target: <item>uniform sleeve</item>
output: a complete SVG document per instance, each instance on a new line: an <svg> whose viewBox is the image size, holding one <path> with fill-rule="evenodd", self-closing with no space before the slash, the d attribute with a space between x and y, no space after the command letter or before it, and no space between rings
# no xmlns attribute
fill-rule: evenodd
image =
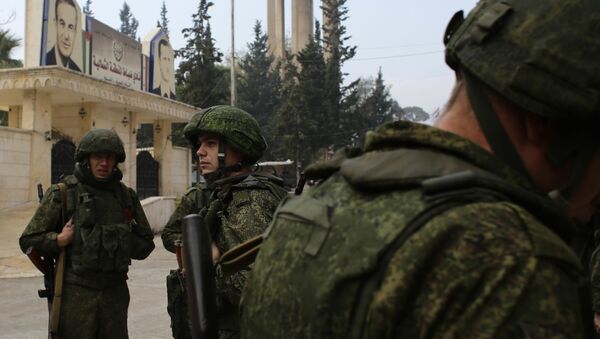
<svg viewBox="0 0 600 339"><path fill-rule="evenodd" d="M235 246L259 235L263 233L271 222L274 212L280 200L275 197L267 190L247 190L240 192L234 192L233 198L231 203L227 209L227 214L222 220L222 232L217 240L217 245L221 253L223 253ZM226 277L222 275L219 269L217 269L216 275L217 303L226 301L234 305L239 305L242 289L245 284L248 272L246 269Z"/></svg>
<svg viewBox="0 0 600 339"><path fill-rule="evenodd" d="M60 192L57 186L52 186L45 194L40 205L19 239L20 248L25 253L32 246L41 256L46 257L58 256L59 248L56 240L57 234L62 230L61 219L61 199Z"/></svg>
<svg viewBox="0 0 600 339"><path fill-rule="evenodd" d="M187 214L197 213L196 206L195 191L192 192L183 196L180 203L170 217L161 234L161 238L164 246L167 250L174 253L176 249L174 243L178 240L182 240L182 220Z"/></svg>
<svg viewBox="0 0 600 339"><path fill-rule="evenodd" d="M434 218L393 254L384 274L381 286L376 292L368 312L368 336L386 338L402 333L406 337L497 337L506 338L583 337L578 290L580 279L577 262L567 255L561 258L560 251L569 251L559 238L532 217L523 219L523 213L515 213L510 204L477 204L458 208ZM539 252L550 248L555 255L543 255ZM531 233L531 223L540 225Z"/></svg>
<svg viewBox="0 0 600 339"><path fill-rule="evenodd" d="M131 240L133 244L131 258L139 260L145 259L152 252L155 247L154 240L153 242L154 237L148 221L137 195L134 191L130 189L132 197L134 201L134 218L136 222L133 223L132 234L132 238Z"/></svg>

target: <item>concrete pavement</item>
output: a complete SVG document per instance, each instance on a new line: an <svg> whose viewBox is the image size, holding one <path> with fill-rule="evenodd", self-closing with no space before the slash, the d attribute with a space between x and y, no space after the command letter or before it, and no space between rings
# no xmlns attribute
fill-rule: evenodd
<svg viewBox="0 0 600 339"><path fill-rule="evenodd" d="M34 201L13 208L0 211L0 315L0 339L26 339L47 337L47 326L48 316L46 300L38 298L37 290L43 288L42 276L21 251L18 244L18 238L38 206ZM170 321L166 308L166 284L165 279L170 269L176 267L176 260L174 255L163 248L160 238L155 237L156 248L146 260L133 262L130 270L128 283L131 297L128 322L130 338L171 338Z"/></svg>
<svg viewBox="0 0 600 339"><path fill-rule="evenodd" d="M128 322L130 338L135 339L139 338L150 339L171 338L170 321L166 308L167 299L165 278L171 268L175 267L176 263L174 255L163 248L160 238L156 236L155 240L156 248L146 260L133 262L130 268L128 284L131 297ZM46 300L38 298L37 290L43 287L42 275L33 277L0 278L0 339L22 339L43 338L47 337L47 325L48 317ZM15 269L16 275L25 275L25 269ZM9 260L12 265L15 261Z"/></svg>

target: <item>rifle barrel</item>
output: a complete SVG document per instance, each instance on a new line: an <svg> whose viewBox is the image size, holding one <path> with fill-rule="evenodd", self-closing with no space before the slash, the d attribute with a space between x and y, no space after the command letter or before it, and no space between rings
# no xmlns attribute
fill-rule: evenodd
<svg viewBox="0 0 600 339"><path fill-rule="evenodd" d="M188 305L190 312L190 316L192 331L192 337L199 338L213 339L217 338L217 328L214 271L214 264L212 260L211 241L210 232L203 222L203 218L196 214L185 216L183 222L183 241L184 261L186 264L186 279L188 295Z"/></svg>

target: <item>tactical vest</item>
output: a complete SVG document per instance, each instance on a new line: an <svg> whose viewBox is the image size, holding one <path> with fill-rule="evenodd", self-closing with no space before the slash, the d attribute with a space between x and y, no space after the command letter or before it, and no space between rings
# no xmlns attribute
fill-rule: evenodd
<svg viewBox="0 0 600 339"><path fill-rule="evenodd" d="M74 221L74 234L73 241L70 247L70 259L73 273L82 274L93 272L100 273L126 273L131 262L131 240L132 226L135 221L133 217L133 201L129 190L124 184L120 183L120 189L107 199L104 192L89 186L85 186L74 176L67 176L64 181L67 186L67 215L72 216Z"/></svg>
<svg viewBox="0 0 600 339"><path fill-rule="evenodd" d="M392 257L410 238L433 218L451 209L472 203L509 201L533 211L538 211L536 218L554 224L569 221L560 213L555 213L551 202L541 196L531 193L455 157L425 150L400 149L392 151L367 153L359 157L346 160L328 173L331 181L345 181L354 189L346 190L343 196L321 195L318 191L289 199L280 205L274 218L282 223L273 222L266 233L266 240L257 259L264 259L255 270L251 286L246 289L242 306L242 329L256 337L269 329L255 326L252 317L254 313L261 319L272 314L275 337L286 332L289 337L358 338L363 337L370 304L384 277ZM576 270L578 266L577 260L560 239L541 223L526 225L534 236L532 241L543 246L535 246L537 254L548 257ZM282 289L283 293L265 298L261 289L269 289L269 282ZM282 303L292 313L279 316L281 312L276 305ZM269 263L268 258L281 258L281 263ZM398 198L398 203L389 208L392 201ZM333 207L339 204L341 211L336 211ZM328 186L326 181L321 189L326 190ZM294 289L285 288L293 283ZM284 269L285 274L275 272Z"/></svg>
<svg viewBox="0 0 600 339"><path fill-rule="evenodd" d="M203 201L203 205L199 214L204 218L205 225L208 225L214 240L214 237L220 224L220 217L222 213L227 207L231 200L233 191L247 189L265 189L270 191L272 195L281 200L287 193L283 187L283 180L277 177L258 174L251 174L244 177L235 177L222 179L217 182L221 189L217 189L213 191L208 201Z"/></svg>

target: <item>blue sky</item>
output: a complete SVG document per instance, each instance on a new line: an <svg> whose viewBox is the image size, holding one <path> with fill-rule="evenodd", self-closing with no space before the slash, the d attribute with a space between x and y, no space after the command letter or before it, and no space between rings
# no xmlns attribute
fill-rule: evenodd
<svg viewBox="0 0 600 339"><path fill-rule="evenodd" d="M344 69L350 81L359 77L374 77L381 66L386 83L391 86L391 94L403 106L420 106L429 112L445 104L453 82L453 74L444 62L442 36L447 23L453 13L462 9L467 12L475 6L477 0L348 0L349 12L347 28L351 38L350 43L358 46L358 53L355 59L347 62ZM266 28L267 0L235 0L236 16L235 28L236 38L236 52L242 53L247 49L246 44L253 39L252 29L255 21L260 20ZM191 15L197 8L199 0L166 0L172 44L174 48L182 47L185 42L180 32L183 28L191 26ZM230 10L231 0L213 0L214 5L210 10L212 30L218 47L224 54L230 54ZM138 34L143 37L155 25L159 16L162 0L127 0L134 15L140 22ZM15 14L14 20L6 25L17 36L23 38L24 32L25 0L1 0L0 13L0 22L5 21L11 14ZM96 18L117 29L120 24L118 13L123 4L122 0L93 0L92 9ZM291 33L291 0L285 0L287 35ZM321 20L320 1L315 1L315 19ZM18 48L13 57L22 58L23 50ZM82 7L85 0L77 0Z"/></svg>

